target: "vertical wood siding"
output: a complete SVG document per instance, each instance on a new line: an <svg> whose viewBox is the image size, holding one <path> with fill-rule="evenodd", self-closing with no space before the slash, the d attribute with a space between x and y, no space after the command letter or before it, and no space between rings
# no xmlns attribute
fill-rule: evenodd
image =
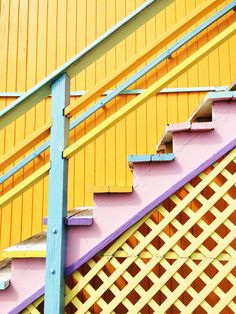
<svg viewBox="0 0 236 314"><path fill-rule="evenodd" d="M0 92L22 92L27 90L106 31L117 22L142 4L145 0L43 0L1 0L0 61ZM68 208L93 204L92 188L107 185L127 186L132 184L132 177L127 164L127 154L153 153L157 142L162 134L167 123L185 121L198 105L205 93L183 93L179 94L164 94L153 97L69 160L69 201ZM71 82L71 90L88 90L115 71L118 67L185 16L205 0L174 0L172 4L123 42L85 70ZM0 210L0 250L32 235L43 230L42 220L47 211L48 178L44 178L9 204ZM173 82L170 87L212 86L227 85L236 78L236 57L235 53L236 37L234 36ZM0 133L0 154L3 155L33 132L50 120L50 98L39 104ZM146 88L196 50L235 20L235 13L231 12L218 23L207 30L173 56L173 58L163 63L130 88ZM124 95L118 97L74 130L70 141L74 141L93 128L107 117L124 105L135 96L131 95ZM36 170L48 160L48 152L38 158L3 184L0 193L4 193ZM14 98L0 98L0 109L10 104ZM76 101L76 97L71 97L71 102ZM226 1L219 8L230 2Z"/></svg>

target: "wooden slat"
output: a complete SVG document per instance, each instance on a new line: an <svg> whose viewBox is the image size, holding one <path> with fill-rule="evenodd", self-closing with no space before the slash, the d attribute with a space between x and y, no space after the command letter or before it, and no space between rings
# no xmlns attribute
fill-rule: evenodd
<svg viewBox="0 0 236 314"><path fill-rule="evenodd" d="M123 234L107 249L88 261L85 266L80 268L72 274L73 287L66 286L65 304L69 306L70 302L76 308L78 313L84 313L98 309L101 313L111 313L123 305L128 313L139 313L149 306L153 312L163 314L175 308L182 313L192 313L197 307L208 313L221 312L227 305L230 309L234 308L231 301L235 294L235 280L233 270L236 264L236 260L233 241L235 237L235 225L232 220L232 215L235 210L236 200L232 197L231 188L236 183L236 173L230 172L228 166L235 162L235 148L221 160L213 164L210 172L206 171L198 175L199 183L195 186L191 181L169 198L176 205L170 209L166 201L161 204ZM218 184L219 175L224 176L226 181L221 185ZM214 240L216 244L211 250L208 246L210 240ZM180 220L180 214L189 217L184 221ZM210 188L214 191L209 196L205 189ZM194 202L198 200L202 204L194 208ZM195 229L198 225L202 232L195 234ZM208 220L208 214L212 214L216 218ZM198 281L202 282L202 289L198 290ZM218 202L222 202L223 209L218 209ZM189 242L188 246L184 246L185 239ZM159 214L163 217L160 220L156 220ZM111 300L106 299L112 293ZM228 232L223 232L226 226ZM163 245L158 244L162 239ZM184 298L189 297L189 302ZM232 289L228 284L233 285ZM197 263L195 259L200 259Z"/></svg>
<svg viewBox="0 0 236 314"><path fill-rule="evenodd" d="M69 158L96 138L109 128L111 127L125 117L135 109L136 109L142 104L146 101L152 96L156 94L165 86L172 82L176 78L187 70L222 43L228 39L234 34L236 33L236 23L233 24L223 31L208 43L180 64L151 86L144 92L131 101L125 106L120 109L111 116L76 142L71 145L66 149L64 151L63 155L65 158Z"/></svg>
<svg viewBox="0 0 236 314"><path fill-rule="evenodd" d="M164 47L174 39L178 37L183 31L187 29L195 23L220 4L225 0L218 0L214 1L208 0L210 1L206 1L175 25L163 35L159 37L154 41L146 48L142 51L136 55L129 61L123 65L114 73L96 86L80 99L66 108L65 114L69 116L73 116L74 115L84 108L114 85L135 69L149 58L153 56L157 51Z"/></svg>
<svg viewBox="0 0 236 314"><path fill-rule="evenodd" d="M2 170L11 164L31 149L50 135L51 122L46 124L41 128L40 129L33 133L18 145L8 152L3 156L2 157L0 161L0 171Z"/></svg>
<svg viewBox="0 0 236 314"><path fill-rule="evenodd" d="M95 186L90 189L88 189L94 193L131 193L133 189L133 187L131 186Z"/></svg>
<svg viewBox="0 0 236 314"><path fill-rule="evenodd" d="M0 207L2 207L9 203L9 202L15 198L21 193L22 193L30 187L35 183L39 181L42 177L46 176L50 168L50 163L47 163L38 170L28 177L23 181L2 196L1 195L0 202Z"/></svg>

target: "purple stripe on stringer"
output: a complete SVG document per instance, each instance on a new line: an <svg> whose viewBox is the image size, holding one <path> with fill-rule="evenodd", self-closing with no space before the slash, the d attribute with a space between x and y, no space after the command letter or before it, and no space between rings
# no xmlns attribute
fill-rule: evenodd
<svg viewBox="0 0 236 314"><path fill-rule="evenodd" d="M203 164L194 170L174 185L168 190L148 205L131 219L128 221L104 240L101 242L90 251L77 261L66 268L65 272L65 276L69 275L79 268L82 265L95 255L124 232L147 214L180 188L219 159L231 150L236 146L236 138L228 144L203 163ZM44 293L44 287L42 287L33 294L33 295L26 299L19 305L9 312L9 314L17 314L21 311L25 309L28 305L32 303Z"/></svg>
<svg viewBox="0 0 236 314"><path fill-rule="evenodd" d="M8 314L18 314L22 311L33 302L44 294L44 287L42 287L34 293L30 297L26 299L21 303L15 307L15 308L8 312Z"/></svg>
<svg viewBox="0 0 236 314"><path fill-rule="evenodd" d="M129 228L132 226L146 215L152 210L159 205L167 198L174 193L180 188L191 180L196 176L223 156L231 150L236 146L236 138L228 144L203 163L203 164L194 170L175 184L169 189L148 205L138 213L134 217L128 221L104 240L95 247L76 262L67 267L65 273L67 275L69 275L76 270L105 247Z"/></svg>

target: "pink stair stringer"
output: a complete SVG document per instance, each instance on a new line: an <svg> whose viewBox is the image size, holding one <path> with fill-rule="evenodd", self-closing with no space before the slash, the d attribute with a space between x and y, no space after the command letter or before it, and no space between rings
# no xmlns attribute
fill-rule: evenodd
<svg viewBox="0 0 236 314"><path fill-rule="evenodd" d="M215 102L213 107L214 113L214 130L210 130L206 132L197 131L191 132L187 130L179 132L173 132L173 143L175 156L175 160L167 163L134 163L133 193L113 194L95 194L94 221L92 226L73 226L68 229L67 242L67 264L66 275L74 271L85 262L96 254L107 245L182 186L226 153L236 146L236 100L228 102ZM29 262L24 259L15 263L16 267L15 270L13 261L13 272L11 280L11 286L0 294L1 313L17 313L35 300L43 293L44 277L44 261L40 259L36 259L32 265L32 258Z"/></svg>

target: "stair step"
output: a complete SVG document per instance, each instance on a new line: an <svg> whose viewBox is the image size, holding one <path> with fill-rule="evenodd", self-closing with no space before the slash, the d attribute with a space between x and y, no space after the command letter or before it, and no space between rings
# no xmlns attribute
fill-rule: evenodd
<svg viewBox="0 0 236 314"><path fill-rule="evenodd" d="M128 156L128 160L129 164L140 162L163 162L170 161L174 160L175 157L173 153L168 153L170 154L158 154L140 155L130 155Z"/></svg>
<svg viewBox="0 0 236 314"><path fill-rule="evenodd" d="M35 235L4 250L0 253L0 257L7 258L41 258L46 257L46 232L42 232L36 235ZM93 207L77 207L72 210L68 211L67 217L65 219L65 224L69 226L79 226L92 225L93 221ZM46 225L47 223L47 217L43 220Z"/></svg>
<svg viewBox="0 0 236 314"><path fill-rule="evenodd" d="M72 210L68 211L67 217L65 219L65 224L69 226L90 225L92 225L93 221L93 207L77 207ZM43 220L43 222L46 226L47 225L48 219L46 216Z"/></svg>
<svg viewBox="0 0 236 314"><path fill-rule="evenodd" d="M214 120L212 117L214 113L213 111L212 113L212 106L214 102L219 102L221 101L226 102L231 100L235 100L236 96L236 92L235 91L236 87L236 83L234 81L225 91L217 92L209 92L205 98L201 103L199 106L192 115L189 120L189 122L202 121L210 121Z"/></svg>
<svg viewBox="0 0 236 314"><path fill-rule="evenodd" d="M103 186L99 186L91 187L91 188L87 190L94 193L131 193L133 191L133 187L131 186L107 186L109 185L105 186L105 185Z"/></svg>
<svg viewBox="0 0 236 314"><path fill-rule="evenodd" d="M189 120L189 122L173 124L170 124L168 125L166 130L170 132L175 132L192 131L208 131L214 129L214 124L212 121L204 122L190 122Z"/></svg>
<svg viewBox="0 0 236 314"><path fill-rule="evenodd" d="M210 121L202 122L194 122L188 121L188 122L173 124L168 124L166 128L166 130L162 138L158 144L157 143L156 149L157 153L162 151L168 153L172 153L173 151L173 133L183 132L187 132L187 131L191 132L195 131L195 132L199 131L200 132L209 131L214 129L214 122Z"/></svg>
<svg viewBox="0 0 236 314"><path fill-rule="evenodd" d="M24 258L33 257L35 258L46 257L46 232L42 232L29 238L10 247L2 251L0 257L7 258Z"/></svg>
<svg viewBox="0 0 236 314"><path fill-rule="evenodd" d="M1 261L0 262L0 290L4 290L9 287L10 283L11 275L11 259L5 259Z"/></svg>

